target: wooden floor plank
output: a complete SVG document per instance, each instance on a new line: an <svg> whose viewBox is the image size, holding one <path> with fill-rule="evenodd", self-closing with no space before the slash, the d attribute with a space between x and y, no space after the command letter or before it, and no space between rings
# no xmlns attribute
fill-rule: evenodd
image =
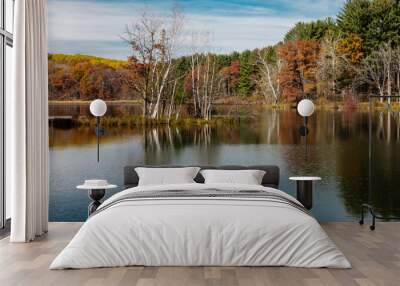
<svg viewBox="0 0 400 286"><path fill-rule="evenodd" d="M48 268L51 262L80 228L81 223L50 223L50 229L49 233L29 244L10 244L7 238L0 241L0 286L44 286L48 285L67 286L80 285L89 286L93 285L169 286L219 286L223 285L236 286L298 285L311 286L330 285L367 286L382 286L399 285L398 273L400 273L400 223L379 223L375 232L369 230L368 226L360 226L355 223L336 222L323 224L323 228L343 252L352 264L353 268L348 270L338 269L314 269L279 267L129 267L51 271Z"/></svg>

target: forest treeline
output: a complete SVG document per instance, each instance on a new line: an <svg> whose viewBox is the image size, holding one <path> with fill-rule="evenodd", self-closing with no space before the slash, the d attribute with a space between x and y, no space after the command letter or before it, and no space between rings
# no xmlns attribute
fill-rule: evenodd
<svg viewBox="0 0 400 286"><path fill-rule="evenodd" d="M348 0L335 19L329 18L306 23L300 22L287 32L282 42L272 46L224 55L216 54L210 49L209 40L200 35L193 35L191 51L188 56L177 56L184 22L181 12L175 9L165 20L146 12L134 24L127 26L123 39L132 47L132 53L126 61L105 59L92 56L49 54L49 100L90 100L96 98L102 98L107 100L126 99L137 99L143 102L143 116L154 118L179 116L182 104L186 103L192 105L192 116L206 119L210 119L212 106L216 99L229 98L249 101L262 99L267 103L293 102L302 98L351 99L363 100L368 94L378 94L384 96L398 95L400 91L400 0Z"/></svg>

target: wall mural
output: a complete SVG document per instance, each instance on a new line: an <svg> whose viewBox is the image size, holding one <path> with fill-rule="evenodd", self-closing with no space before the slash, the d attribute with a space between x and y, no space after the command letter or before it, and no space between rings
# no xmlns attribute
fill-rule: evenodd
<svg viewBox="0 0 400 286"><path fill-rule="evenodd" d="M316 185L313 213L320 220L356 220L360 213L360 204L369 200L386 215L400 215L400 192L392 187L400 184L400 155L397 151L400 143L400 105L396 99L374 100L372 119L372 193L368 194L368 95L392 96L400 94L400 37L397 32L400 21L400 4L393 0L321 1L233 1L80 0L49 0L49 94L50 136L50 221L81 221L86 219L86 208L90 200L85 193L74 188L86 179L101 178L121 186L107 195L122 190L123 166L130 164L200 164L204 165L243 164L278 164L281 168L281 189L291 194L295 193L295 185L287 179L293 175L317 175L324 179ZM317 112L309 119L308 156L304 155L304 140L298 132L303 120L295 111L296 102L304 98L313 99ZM107 113L100 120L106 131L101 138L101 161L97 162L95 125L97 120L89 112L90 101L99 98L105 100L108 106Z"/></svg>

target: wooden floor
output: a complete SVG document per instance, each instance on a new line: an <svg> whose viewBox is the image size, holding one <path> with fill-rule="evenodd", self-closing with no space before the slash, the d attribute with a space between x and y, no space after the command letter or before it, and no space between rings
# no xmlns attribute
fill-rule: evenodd
<svg viewBox="0 0 400 286"><path fill-rule="evenodd" d="M333 223L323 224L324 228L351 262L354 268L348 270L330 269L309 269L278 267L136 267L78 270L48 270L49 264L68 242L80 227L81 223L51 223L49 233L35 242L27 244L10 244L7 237L0 241L0 286L35 285L69 286L82 285L133 285L142 286L165 285L169 286L190 285L225 285L230 286L241 285L246 286L277 285L382 285L386 286L395 285L400 285L400 223L379 223L375 232L370 231L367 225L361 226L355 223Z"/></svg>

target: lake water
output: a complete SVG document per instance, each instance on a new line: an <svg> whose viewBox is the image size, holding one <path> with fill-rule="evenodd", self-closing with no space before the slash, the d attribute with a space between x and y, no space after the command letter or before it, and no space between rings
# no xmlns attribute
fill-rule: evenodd
<svg viewBox="0 0 400 286"><path fill-rule="evenodd" d="M307 151L298 130L303 121L294 110L278 111L251 106L249 107L224 107L217 111L221 114L234 114L240 116L241 120L235 123L216 126L194 126L146 128L138 128L118 127L106 128L106 134L101 139L100 164L96 159L96 137L93 130L87 127L66 129L50 128L50 221L84 221L87 217L87 206L90 202L86 192L74 189L87 178L103 178L120 187L114 191L110 191L107 196L122 190L124 166L146 164L217 165L240 164L244 165L263 164L274 164L280 166L280 189L290 194L295 195L295 183L288 180L291 175L314 175L322 177L322 181L315 184L313 214L319 221L342 221L357 220L360 214L360 203L370 201L385 215L400 215L400 116L399 112L378 111L373 114L372 143L372 191L368 192L368 113L352 111L318 111L310 118ZM88 116L88 105L67 106L51 105L50 116L59 115ZM109 106L108 116L121 116L140 112L137 106L122 105Z"/></svg>

